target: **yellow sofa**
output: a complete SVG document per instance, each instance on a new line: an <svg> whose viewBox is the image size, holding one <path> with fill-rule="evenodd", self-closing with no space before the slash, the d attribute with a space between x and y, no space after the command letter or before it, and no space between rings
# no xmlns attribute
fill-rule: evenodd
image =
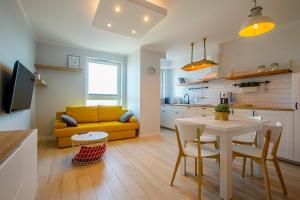
<svg viewBox="0 0 300 200"><path fill-rule="evenodd" d="M133 115L128 122L124 123L119 122L119 118L128 110L124 110L121 106L78 106L74 107L70 106L66 108L66 112L57 112L56 117L54 133L58 140L58 147L66 147L71 146L71 136L82 132L97 131L103 131L109 133L109 140L115 140L136 137L138 128L139 127L137 119ZM66 114L72 117L77 121L78 125L77 127L67 127L67 124L61 120L61 115Z"/></svg>

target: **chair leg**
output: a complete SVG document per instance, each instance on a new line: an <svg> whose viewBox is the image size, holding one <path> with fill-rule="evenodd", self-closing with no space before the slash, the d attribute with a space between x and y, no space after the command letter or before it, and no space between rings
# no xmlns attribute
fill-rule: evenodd
<svg viewBox="0 0 300 200"><path fill-rule="evenodd" d="M217 149L219 149L218 144L218 142L216 140L214 143L214 147Z"/></svg>
<svg viewBox="0 0 300 200"><path fill-rule="evenodd" d="M195 158L195 176L197 176L197 169L198 171L197 162L197 158Z"/></svg>
<svg viewBox="0 0 300 200"><path fill-rule="evenodd" d="M200 169L200 174L202 177L203 173L203 159L201 158L200 157L201 161L200 163L199 161L199 166L198 166Z"/></svg>
<svg viewBox="0 0 300 200"><path fill-rule="evenodd" d="M261 165L264 178L264 182L266 191L267 200L271 200L272 199L271 197L270 184L268 174L267 166L265 161L262 161Z"/></svg>
<svg viewBox="0 0 300 200"><path fill-rule="evenodd" d="M202 178L201 174L204 172L201 170L203 165L202 162L202 158L200 157L198 157L198 161L199 165L198 170L198 200L201 200L201 192Z"/></svg>
<svg viewBox="0 0 300 200"><path fill-rule="evenodd" d="M250 161L251 161L250 165L251 163L251 176L254 176L254 169L253 160L252 157Z"/></svg>
<svg viewBox="0 0 300 200"><path fill-rule="evenodd" d="M170 185L173 186L173 184L178 168L180 163L181 157L181 156L179 153L178 156L175 167L172 178L171 183Z"/></svg>
<svg viewBox="0 0 300 200"><path fill-rule="evenodd" d="M184 157L184 171L183 175L186 176L186 157Z"/></svg>
<svg viewBox="0 0 300 200"><path fill-rule="evenodd" d="M246 157L243 157L243 164L242 177L245 177L245 173L246 163Z"/></svg>
<svg viewBox="0 0 300 200"><path fill-rule="evenodd" d="M283 190L285 195L287 195L287 191L283 178L281 171L279 166L278 161L275 157L273 160L273 161L276 171L281 183Z"/></svg>

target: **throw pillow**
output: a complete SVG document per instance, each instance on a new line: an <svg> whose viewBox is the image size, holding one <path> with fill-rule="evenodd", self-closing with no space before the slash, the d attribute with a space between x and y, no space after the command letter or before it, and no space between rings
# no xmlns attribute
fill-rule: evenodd
<svg viewBox="0 0 300 200"><path fill-rule="evenodd" d="M62 115L61 117L62 121L64 121L67 125L69 127L77 127L77 121L75 119L68 115Z"/></svg>
<svg viewBox="0 0 300 200"><path fill-rule="evenodd" d="M128 120L129 120L132 115L133 117L133 113L129 112L124 113L121 117L120 116L119 122L124 123L128 122Z"/></svg>

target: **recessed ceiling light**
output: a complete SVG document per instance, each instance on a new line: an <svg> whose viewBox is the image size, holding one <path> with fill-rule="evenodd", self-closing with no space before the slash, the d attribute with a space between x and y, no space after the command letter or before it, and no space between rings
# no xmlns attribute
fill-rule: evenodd
<svg viewBox="0 0 300 200"><path fill-rule="evenodd" d="M110 23L107 24L108 27L112 27L112 24Z"/></svg>
<svg viewBox="0 0 300 200"><path fill-rule="evenodd" d="M148 22L149 21L149 17L148 16L144 16L144 22Z"/></svg>
<svg viewBox="0 0 300 200"><path fill-rule="evenodd" d="M120 6L116 6L115 8L115 12L120 12L121 10Z"/></svg>
<svg viewBox="0 0 300 200"><path fill-rule="evenodd" d="M132 34L136 34L136 31L134 30L132 30Z"/></svg>

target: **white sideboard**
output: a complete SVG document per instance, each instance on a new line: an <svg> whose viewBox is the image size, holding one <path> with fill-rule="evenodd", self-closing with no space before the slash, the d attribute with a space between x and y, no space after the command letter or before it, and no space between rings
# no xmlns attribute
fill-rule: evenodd
<svg viewBox="0 0 300 200"><path fill-rule="evenodd" d="M294 111L283 111L267 110L245 109L231 109L231 115L248 117L255 116L261 116L263 120L267 120L271 122L280 122L283 124L284 128L281 138L280 145L278 151L278 156L285 159L299 162L298 158L297 145L299 146L298 141L295 141L295 138L300 138L299 132L294 131ZM214 108L208 107L177 106L171 105L161 105L161 126L167 128L174 130L175 124L174 120L177 118L195 117L204 116L214 116ZM249 133L248 135L243 135L238 137L245 138L249 137Z"/></svg>
<svg viewBox="0 0 300 200"><path fill-rule="evenodd" d="M37 186L37 130L28 130L25 138L15 147L12 152L7 155L0 165L0 199L11 200L34 200ZM3 138L5 144L10 143L10 140ZM5 133L0 133L1 134L8 134L7 130Z"/></svg>

